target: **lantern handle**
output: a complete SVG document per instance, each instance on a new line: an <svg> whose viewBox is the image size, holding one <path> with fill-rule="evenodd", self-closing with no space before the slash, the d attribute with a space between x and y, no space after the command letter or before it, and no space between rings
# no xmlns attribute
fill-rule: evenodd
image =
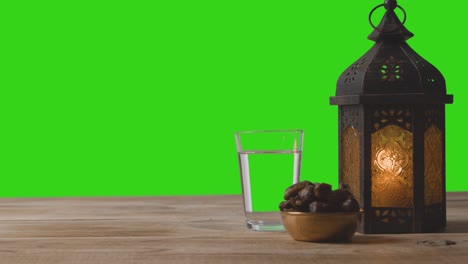
<svg viewBox="0 0 468 264"><path fill-rule="evenodd" d="M396 1L390 1L386 0L384 4L381 4L373 8L370 13L368 18L369 22L373 29L380 31L383 33L390 33L398 30L403 26L406 21L407 15L406 16L406 11L400 6L396 4ZM371 19L374 12L381 7L385 7L385 9L389 10L389 9L393 11L396 8L400 9L403 13L403 20L400 25L396 28L392 30L388 31L382 31L377 27L373 24L372 19Z"/></svg>

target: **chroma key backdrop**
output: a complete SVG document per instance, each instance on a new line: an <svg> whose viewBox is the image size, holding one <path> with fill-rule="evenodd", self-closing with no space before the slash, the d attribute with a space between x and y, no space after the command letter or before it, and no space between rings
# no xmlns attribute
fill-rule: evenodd
<svg viewBox="0 0 468 264"><path fill-rule="evenodd" d="M304 129L304 145L302 179L331 183L336 187L338 176L337 107L329 106L329 96L334 95L337 79L343 71L369 49L375 43L367 39L372 30L367 20L369 11L384 0L340 1L117 1L3 1L0 5L0 153L0 197L55 197L59 196L240 194L241 190L234 135L234 131L260 129ZM468 145L466 125L468 110L467 41L464 35L468 27L466 16L468 1L400 0L407 13L406 27L416 35L407 42L416 51L440 70L446 79L448 94L454 94L454 105L446 105L447 169L447 191L467 191L466 156ZM373 16L377 24L383 14L383 9L378 9Z"/></svg>

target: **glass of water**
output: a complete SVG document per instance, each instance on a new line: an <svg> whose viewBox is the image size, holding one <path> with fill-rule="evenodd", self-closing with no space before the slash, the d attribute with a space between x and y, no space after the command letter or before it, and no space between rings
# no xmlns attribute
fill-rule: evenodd
<svg viewBox="0 0 468 264"><path fill-rule="evenodd" d="M259 130L255 131L246 131L236 132L235 134L241 179L247 229L261 231L280 231L284 230L281 220L279 208L279 204L283 199L284 192L286 188L295 183L299 182L300 176L301 160L303 141L303 130Z"/></svg>

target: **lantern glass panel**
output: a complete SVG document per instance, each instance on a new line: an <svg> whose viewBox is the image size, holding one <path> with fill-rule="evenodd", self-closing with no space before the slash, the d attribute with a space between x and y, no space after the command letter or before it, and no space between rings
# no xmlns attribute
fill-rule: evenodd
<svg viewBox="0 0 468 264"><path fill-rule="evenodd" d="M436 125L432 124L426 131L424 135L424 149L425 181L425 205L439 204L443 202L443 138L441 131Z"/></svg>
<svg viewBox="0 0 468 264"><path fill-rule="evenodd" d="M358 201L361 199L360 194L360 146L358 134L357 130L354 126L350 125L342 132L341 141L341 154L342 178L341 182L348 184L350 190Z"/></svg>
<svg viewBox="0 0 468 264"><path fill-rule="evenodd" d="M374 207L390 207L409 208L413 206L413 133L396 125L388 125L383 128L373 133L371 137L372 143L371 159L372 171L371 179L372 185L372 200L371 205Z"/></svg>

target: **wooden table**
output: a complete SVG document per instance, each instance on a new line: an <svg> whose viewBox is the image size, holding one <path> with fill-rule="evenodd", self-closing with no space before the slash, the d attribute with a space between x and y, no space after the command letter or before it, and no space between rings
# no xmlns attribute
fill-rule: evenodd
<svg viewBox="0 0 468 264"><path fill-rule="evenodd" d="M320 244L293 241L286 232L257 232L245 230L241 196L159 197L89 198L25 199L0 199L0 264L29 264L84 263L88 264L181 263L290 263L294 264L307 263L347 263L468 263L468 193L448 193L448 226L444 233L391 235L355 235L351 244ZM455 245L442 245L445 240L455 241Z"/></svg>

